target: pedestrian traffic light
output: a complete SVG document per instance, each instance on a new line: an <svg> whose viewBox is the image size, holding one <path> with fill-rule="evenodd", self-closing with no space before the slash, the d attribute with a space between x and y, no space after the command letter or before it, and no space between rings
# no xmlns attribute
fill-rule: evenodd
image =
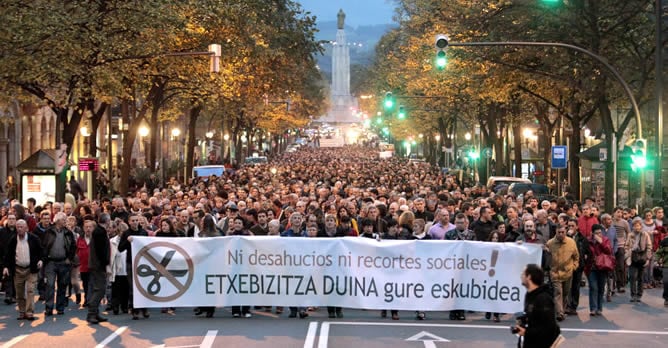
<svg viewBox="0 0 668 348"><path fill-rule="evenodd" d="M399 120L402 120L406 118L406 114L405 107L402 105L399 106L398 114L397 116Z"/></svg>
<svg viewBox="0 0 668 348"><path fill-rule="evenodd" d="M393 109L395 103L394 98L391 92L387 92L385 96L384 103L384 107L386 111L389 111Z"/></svg>
<svg viewBox="0 0 668 348"><path fill-rule="evenodd" d="M445 52L448 45L448 39L446 35L440 34L436 36L436 66L438 70L443 70L446 66L447 63L446 52Z"/></svg>
<svg viewBox="0 0 668 348"><path fill-rule="evenodd" d="M647 160L646 156L647 152L647 143L646 139L635 139L631 147L632 148L631 161L632 159L631 168L635 171L644 169L647 164Z"/></svg>

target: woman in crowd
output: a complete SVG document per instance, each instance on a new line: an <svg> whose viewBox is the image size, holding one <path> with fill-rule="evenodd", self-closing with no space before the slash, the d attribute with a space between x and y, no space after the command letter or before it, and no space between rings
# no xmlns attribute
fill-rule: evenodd
<svg viewBox="0 0 668 348"><path fill-rule="evenodd" d="M75 233L76 243L76 251L75 264L78 258L78 267L73 267L80 269L78 271L83 287L83 292L85 296L82 307L87 307L90 294L89 287L89 271L88 267L89 255L89 248L92 232L92 231L81 233L80 235ZM81 295L77 285L79 281L77 278L75 282L77 286L74 287L77 304L81 304ZM66 221L66 227L67 225L67 219ZM76 219L74 217L70 217Z"/></svg>
<svg viewBox="0 0 668 348"><path fill-rule="evenodd" d="M357 222L354 218L350 217L350 215L346 207L345 206L341 206L338 210L337 220L337 224L340 226L343 217L345 216L349 217L349 220L351 224L352 228L356 233L358 235L359 235L359 231Z"/></svg>
<svg viewBox="0 0 668 348"><path fill-rule="evenodd" d="M163 217L159 224L159 230L155 234L156 237L179 237L171 221L168 217ZM175 313L175 308L162 308L160 313L168 313L170 310Z"/></svg>
<svg viewBox="0 0 668 348"><path fill-rule="evenodd" d="M645 209L643 212L642 231L646 233L650 238L650 243L654 242L653 241L654 235L657 229L657 225L655 220L654 215L651 209ZM643 283L643 289L649 289L653 288L653 263L651 259L654 250L650 250L649 257L650 261L647 267L644 268L643 273L642 279Z"/></svg>
<svg viewBox="0 0 668 348"><path fill-rule="evenodd" d="M650 262L651 248L651 241L649 235L643 231L643 222L641 217L635 217L632 221L632 232L628 235L625 246L625 251L626 265L628 266L631 295L630 302L640 302L643 292L643 272Z"/></svg>
<svg viewBox="0 0 668 348"><path fill-rule="evenodd" d="M117 218L113 223L115 228L115 235L110 239L111 249L111 262L110 266L111 272L110 276L111 280L112 293L111 297L112 299L111 303L113 314L118 316L119 312L128 313L129 305L129 286L126 267L126 259L127 251L119 252L118 247L122 234L128 230L128 225L120 219Z"/></svg>
<svg viewBox="0 0 668 348"><path fill-rule="evenodd" d="M605 287L609 271L601 260L605 257L609 258L610 265L614 270L614 265L612 251L612 246L610 240L602 234L603 230L603 226L595 223L592 227L592 234L589 240L589 247L592 257L587 259L584 271L587 276L589 284L589 298L590 316L595 316L602 315L603 300L605 292Z"/></svg>
<svg viewBox="0 0 668 348"><path fill-rule="evenodd" d="M503 242L502 234L499 230L495 230L490 233L488 241L494 243ZM500 313L496 313L486 312L485 317L488 320L493 317L493 321L495 322L499 322L500 320ZM505 226L502 222L499 226Z"/></svg>
<svg viewBox="0 0 668 348"><path fill-rule="evenodd" d="M69 297L71 297L71 294L75 294L75 301L77 305L81 305L81 290L80 259L77 253L71 265L70 278L71 278L69 288ZM77 218L74 216L68 216L66 220L66 228L73 233L77 241L83 235L83 231L77 224Z"/></svg>
<svg viewBox="0 0 668 348"><path fill-rule="evenodd" d="M206 214L203 219L202 228L199 233L198 238L203 238L218 237L222 235L216 226L215 221L212 215ZM200 307L195 309L195 314L198 315L205 313L207 318L212 318L214 314L215 310L215 306L209 306L207 307ZM233 226L236 225L236 220L239 219L243 229L244 220L238 216L233 223ZM177 235L169 221L168 225L174 235ZM165 219L162 223L163 228L162 228L161 232L164 231L165 223L169 219Z"/></svg>
<svg viewBox="0 0 668 348"><path fill-rule="evenodd" d="M413 225L415 218L414 213L409 210L402 213L401 214L398 221L399 227L399 235L404 237L404 239L407 238L413 234Z"/></svg>

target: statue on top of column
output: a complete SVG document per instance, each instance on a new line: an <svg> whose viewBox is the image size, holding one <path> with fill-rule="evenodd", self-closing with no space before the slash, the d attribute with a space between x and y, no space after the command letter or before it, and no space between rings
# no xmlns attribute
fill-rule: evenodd
<svg viewBox="0 0 668 348"><path fill-rule="evenodd" d="M344 26L345 14L341 8L337 15L337 19L338 29L344 29Z"/></svg>

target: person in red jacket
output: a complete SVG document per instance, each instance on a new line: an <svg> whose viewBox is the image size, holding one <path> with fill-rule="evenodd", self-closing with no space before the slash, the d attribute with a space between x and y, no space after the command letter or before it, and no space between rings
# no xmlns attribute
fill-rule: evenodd
<svg viewBox="0 0 668 348"><path fill-rule="evenodd" d="M582 206L582 213L578 219L578 230L586 239L590 239L592 234L592 226L599 223L598 219L593 212L591 207L588 203Z"/></svg>
<svg viewBox="0 0 668 348"><path fill-rule="evenodd" d="M87 307L90 293L89 292L89 269L88 265L89 257L89 249L90 241L93 229L88 229L84 228L84 233L78 238L76 243L77 247L76 253L80 262L80 274L81 280L83 284L83 292L85 296L83 307Z"/></svg>
<svg viewBox="0 0 668 348"><path fill-rule="evenodd" d="M608 255L612 261L613 255L611 242L603 233L603 225L595 224L592 228L592 234L588 244L591 252L591 257L586 260L585 269L589 284L589 300L590 314L592 317L602 315L602 308L605 291L606 282L609 270L602 269L596 265L596 260L599 255ZM614 268L614 262L610 261L610 265Z"/></svg>

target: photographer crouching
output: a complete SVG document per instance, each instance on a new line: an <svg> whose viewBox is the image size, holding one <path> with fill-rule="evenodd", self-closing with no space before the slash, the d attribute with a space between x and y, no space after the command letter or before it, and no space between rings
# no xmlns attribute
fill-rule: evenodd
<svg viewBox="0 0 668 348"><path fill-rule="evenodd" d="M544 283L544 273L540 266L535 264L528 264L521 276L522 285L527 288L524 307L525 315L518 317L517 324L511 327L511 332L520 336L518 343L518 347L531 348L544 348L557 347L563 342L564 338L560 334L560 329L556 321L555 305L553 295L547 284Z"/></svg>

